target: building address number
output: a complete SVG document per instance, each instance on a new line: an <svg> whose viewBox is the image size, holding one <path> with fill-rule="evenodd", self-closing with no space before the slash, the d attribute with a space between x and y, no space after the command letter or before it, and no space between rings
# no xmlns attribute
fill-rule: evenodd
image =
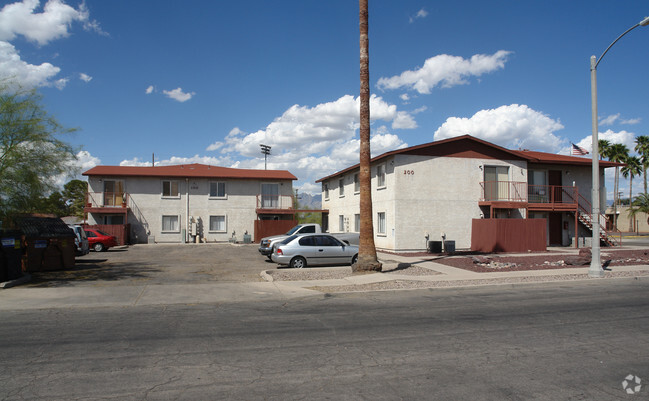
<svg viewBox="0 0 649 401"><path fill-rule="evenodd" d="M404 170L404 175L414 175L414 170Z"/></svg>

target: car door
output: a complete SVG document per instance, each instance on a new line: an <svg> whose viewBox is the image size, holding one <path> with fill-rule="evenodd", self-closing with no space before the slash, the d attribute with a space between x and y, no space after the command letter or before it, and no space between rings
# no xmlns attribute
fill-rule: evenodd
<svg viewBox="0 0 649 401"><path fill-rule="evenodd" d="M317 249L314 236L307 235L299 238L297 242L298 242L299 246L295 250L294 255L302 256L307 260L307 264L315 264Z"/></svg>
<svg viewBox="0 0 649 401"><path fill-rule="evenodd" d="M314 264L325 265L339 264L345 262L345 258L342 254L342 244L333 237L325 235L315 236L316 245L315 250L315 260Z"/></svg>

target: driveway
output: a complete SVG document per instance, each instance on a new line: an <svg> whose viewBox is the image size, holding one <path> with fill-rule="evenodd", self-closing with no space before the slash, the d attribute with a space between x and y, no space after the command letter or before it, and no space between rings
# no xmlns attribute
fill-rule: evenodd
<svg viewBox="0 0 649 401"><path fill-rule="evenodd" d="M76 259L76 266L69 270L32 273L32 280L25 287L95 286L158 284L184 284L218 282L234 283L263 281L259 273L263 270L275 268L277 265L262 257L257 250L259 244L143 244L122 248L110 249L106 252L94 252Z"/></svg>

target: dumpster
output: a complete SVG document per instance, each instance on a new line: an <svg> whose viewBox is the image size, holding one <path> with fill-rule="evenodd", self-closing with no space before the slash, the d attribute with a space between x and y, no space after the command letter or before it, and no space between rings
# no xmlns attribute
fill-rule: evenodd
<svg viewBox="0 0 649 401"><path fill-rule="evenodd" d="M26 250L25 255L24 270L29 272L55 270L73 268L75 264L75 235L71 228L60 219L56 218L32 217L24 217L16 220L18 225L24 233Z"/></svg>
<svg viewBox="0 0 649 401"><path fill-rule="evenodd" d="M0 282L12 280L20 278L22 275L22 261L24 253L22 238L23 233L17 230L1 232L0 237Z"/></svg>

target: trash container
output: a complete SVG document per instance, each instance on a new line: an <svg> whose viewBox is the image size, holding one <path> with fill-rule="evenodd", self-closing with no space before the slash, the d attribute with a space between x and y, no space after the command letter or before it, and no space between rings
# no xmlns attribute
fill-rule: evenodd
<svg viewBox="0 0 649 401"><path fill-rule="evenodd" d="M22 234L20 231L11 231L2 233L1 240L0 258L3 262L0 262L0 281L5 281L17 279L22 276L22 259L23 255ZM2 272L4 269L4 275Z"/></svg>
<svg viewBox="0 0 649 401"><path fill-rule="evenodd" d="M243 238L243 242L246 244L248 244L252 243L251 236L250 234L244 234Z"/></svg>
<svg viewBox="0 0 649 401"><path fill-rule="evenodd" d="M429 253L441 253L442 251L442 241L429 241L428 244L428 249Z"/></svg>

